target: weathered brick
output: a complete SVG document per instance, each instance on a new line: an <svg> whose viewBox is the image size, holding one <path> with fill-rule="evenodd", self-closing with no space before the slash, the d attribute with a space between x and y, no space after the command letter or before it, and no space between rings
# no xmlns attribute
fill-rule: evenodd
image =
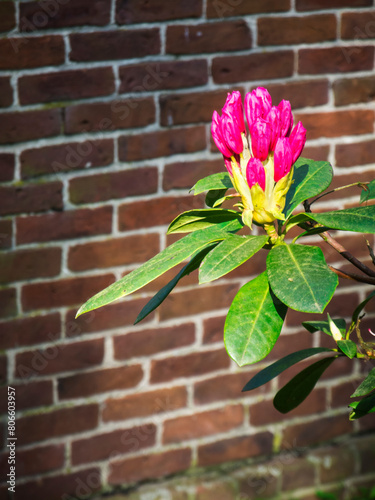
<svg viewBox="0 0 375 500"><path fill-rule="evenodd" d="M258 456L270 454L272 450L273 435L269 432L258 433L258 434L242 436L227 439L208 444L204 444L198 447L198 466L207 466L236 460L247 459L254 456Z"/></svg>
<svg viewBox="0 0 375 500"><path fill-rule="evenodd" d="M0 107L8 107L12 105L13 101L13 89L9 77L1 77L0 80ZM1 9L1 5L0 3L0 7Z"/></svg>
<svg viewBox="0 0 375 500"><path fill-rule="evenodd" d="M55 174L83 169L109 165L113 162L114 156L114 144L112 139L104 139L100 140L91 140L82 142L68 143L37 148L27 149L22 152L20 157L22 178L25 179L42 175Z"/></svg>
<svg viewBox="0 0 375 500"><path fill-rule="evenodd" d="M33 140L41 138L55 136L60 134L61 126L61 110L57 109L41 110L5 113L1 114L0 131L0 144L15 143ZM30 125L32 122L32 128Z"/></svg>
<svg viewBox="0 0 375 500"><path fill-rule="evenodd" d="M340 144L336 145L336 152L335 157L337 166L346 167L369 164L373 164L374 159L375 155L375 140L368 140L370 141L365 141L347 144Z"/></svg>
<svg viewBox="0 0 375 500"><path fill-rule="evenodd" d="M103 131L140 127L146 126L155 122L155 106L153 98L144 98L142 99L130 99L116 100L109 103L95 103L72 106L66 108L65 113L65 132L68 134L83 132Z"/></svg>
<svg viewBox="0 0 375 500"><path fill-rule="evenodd" d="M371 102L374 100L375 92L375 77L370 76L368 77L364 77L340 79L333 82L333 88L335 100L335 105L339 106L364 102Z"/></svg>
<svg viewBox="0 0 375 500"><path fill-rule="evenodd" d="M196 491L196 500L235 500L237 496L237 498L242 498L235 494L237 490L236 485L233 481L228 482L221 480L216 481L218 482L211 482L213 481L198 484Z"/></svg>
<svg viewBox="0 0 375 500"><path fill-rule="evenodd" d="M141 263L149 259L159 252L159 234L145 234L107 240L98 242L87 243L75 246L70 248L68 256L68 267L74 271L81 271L91 269L102 268L130 264L137 262Z"/></svg>
<svg viewBox="0 0 375 500"><path fill-rule="evenodd" d="M178 19L200 17L202 13L202 0L192 0L188 2L177 0L171 4L167 4L161 0L154 0L151 6L147 0L117 0L116 5L116 22L119 24L133 24L147 22L154 22Z"/></svg>
<svg viewBox="0 0 375 500"><path fill-rule="evenodd" d="M370 46L356 46L348 47L343 47L318 48L314 49L300 49L298 55L298 72L301 74L316 74L337 73L369 70L373 70L374 47Z"/></svg>
<svg viewBox="0 0 375 500"><path fill-rule="evenodd" d="M61 182L56 181L48 183L48 182L33 184L26 184L19 186L8 186L0 187L0 196L2 200L0 211L0 215L5 215L16 214L26 212L40 212L52 210L60 210L63 208L62 189L63 187Z"/></svg>
<svg viewBox="0 0 375 500"><path fill-rule="evenodd" d="M343 408L347 408L351 396L362 381L361 377L347 382L339 381L338 380L337 385L330 387L331 397L331 408L337 408L341 407Z"/></svg>
<svg viewBox="0 0 375 500"><path fill-rule="evenodd" d="M63 443L58 445L48 445L25 450L17 450L17 458L19 462L19 466L17 468L17 475L20 477L39 474L48 472L62 468L65 462L65 447ZM0 467L5 471L7 467L8 453L0 454Z"/></svg>
<svg viewBox="0 0 375 500"><path fill-rule="evenodd" d="M11 383L16 392L16 405L17 411L44 406L49 406L53 404L53 386L52 381L33 381L28 383L24 380L21 384ZM0 387L0 411L5 414L7 411L7 396L8 390L7 386Z"/></svg>
<svg viewBox="0 0 375 500"><path fill-rule="evenodd" d="M265 499L277 497L279 491L278 470L281 466L277 461L275 465L271 462L267 462L267 466L263 469L259 468L251 471L251 474L239 481L239 493L243 495L244 498L256 498L260 495ZM317 500L313 498L306 498L306 494L303 500ZM285 460L289 460L288 456Z"/></svg>
<svg viewBox="0 0 375 500"><path fill-rule="evenodd" d="M208 23L189 25L173 25L167 27L166 49L167 53L176 54L208 53L215 52L232 51L250 49L252 44L252 39L251 32L246 22L241 19L236 21L226 21L214 23Z"/></svg>
<svg viewBox="0 0 375 500"><path fill-rule="evenodd" d="M104 173L81 177L77 177L71 180L69 184L69 191L70 201L75 204L90 203L104 201L112 199L125 198L133 196L138 196L155 193L158 185L158 171L156 167L149 167L139 168L125 170L118 172Z"/></svg>
<svg viewBox="0 0 375 500"><path fill-rule="evenodd" d="M203 344L218 342L223 341L224 327L226 316L218 316L216 315L212 318L208 318L203 321Z"/></svg>
<svg viewBox="0 0 375 500"><path fill-rule="evenodd" d="M181 61L152 62L129 65L120 67L119 76L120 74L120 93L133 92L140 92L160 90L167 90L198 86L206 84L208 80L208 68L206 60L200 59L201 60Z"/></svg>
<svg viewBox="0 0 375 500"><path fill-rule="evenodd" d="M163 130L155 132L146 133L139 135L123 136L119 138L119 159L126 162L185 153L200 151L206 149L206 143L205 130L204 126L198 126L189 128L177 129Z"/></svg>
<svg viewBox="0 0 375 500"><path fill-rule="evenodd" d="M120 484L138 481L145 479L155 479L182 471L188 469L191 463L191 451L189 448L167 451L163 453L149 455L145 455L128 459L110 462L109 484Z"/></svg>
<svg viewBox="0 0 375 500"><path fill-rule="evenodd" d="M133 394L117 399L110 399L105 402L102 415L104 421L114 421L144 417L166 412L171 412L178 409L186 407L187 403L187 392L185 387L175 387L171 388L167 388L154 391Z"/></svg>
<svg viewBox="0 0 375 500"><path fill-rule="evenodd" d="M32 376L48 375L68 371L84 369L96 366L102 363L104 356L104 343L103 339L96 339L94 340L85 341L66 344L58 344L56 343L52 346L43 350L25 351L16 355L15 376L21 378L28 378Z"/></svg>
<svg viewBox="0 0 375 500"><path fill-rule="evenodd" d="M288 11L290 8L290 0L253 0L250 2L245 2L217 0L207 0L207 18L217 18L239 16L270 12L270 13Z"/></svg>
<svg viewBox="0 0 375 500"><path fill-rule="evenodd" d="M5 288L0 290L0 317L5 318L16 315L18 310L17 306L16 295L16 288Z"/></svg>
<svg viewBox="0 0 375 500"><path fill-rule="evenodd" d="M213 351L206 351L197 353L193 353L181 356L170 357L162 360L152 360L151 365L151 383L156 383L165 382L182 377L192 377L226 368L230 365L230 360L224 348Z"/></svg>
<svg viewBox="0 0 375 500"><path fill-rule="evenodd" d="M4 182L13 180L14 176L15 158L13 154L9 153L1 153L0 156L0 182Z"/></svg>
<svg viewBox="0 0 375 500"><path fill-rule="evenodd" d="M45 74L21 76L18 83L19 89L19 96L21 104L29 104L71 100L104 96L112 94L115 89L114 77L112 68L108 67L99 67L101 68L81 69L45 73Z"/></svg>
<svg viewBox="0 0 375 500"><path fill-rule="evenodd" d="M341 21L341 37L344 39L372 39L375 37L374 22L375 19L373 10L369 12L347 12L342 14Z"/></svg>
<svg viewBox="0 0 375 500"><path fill-rule="evenodd" d="M244 418L244 413L242 405L234 405L230 406L226 406L220 409L197 413L190 416L184 416L164 421L163 440L164 444L174 443L192 439L195 439L214 434L226 432L242 425Z"/></svg>
<svg viewBox="0 0 375 500"><path fill-rule="evenodd" d="M259 80L288 77L293 75L294 67L294 53L291 51L277 51L275 52L263 53L235 56L218 57L213 59L212 64L212 75L215 83L232 83Z"/></svg>
<svg viewBox="0 0 375 500"><path fill-rule="evenodd" d="M91 0L88 4L86 0L76 0L72 2L63 3L59 2L48 2L46 3L34 1L30 1L26 3L20 3L20 19L19 26L21 31L29 31L30 29L37 30L79 26L104 26L110 22L110 18L111 0Z"/></svg>
<svg viewBox="0 0 375 500"><path fill-rule="evenodd" d="M338 449L326 448L319 450L312 455L313 459L318 461L319 466L319 475L321 483L332 483L335 481L341 481L355 474L356 462L353 452L349 447L345 447L341 445ZM329 460L325 460L327 456L329 456Z"/></svg>
<svg viewBox="0 0 375 500"><path fill-rule="evenodd" d="M331 9L348 7L350 8L372 6L372 0L296 0L296 7L297 11L321 10L326 9Z"/></svg>
<svg viewBox="0 0 375 500"><path fill-rule="evenodd" d="M288 491L294 490L299 488L303 488L315 485L315 466L304 457L295 457L292 464L287 467L284 467L282 473L282 483L281 487L283 491Z"/></svg>
<svg viewBox="0 0 375 500"><path fill-rule="evenodd" d="M1 220L0 223L0 249L8 249L12 247L12 237L13 235L12 220L7 219L9 220Z"/></svg>
<svg viewBox="0 0 375 500"><path fill-rule="evenodd" d="M163 187L164 191L168 191L174 189L190 189L198 180L202 178L202 171L206 176L223 171L224 163L222 159L216 160L204 160L183 162L171 163L164 166Z"/></svg>
<svg viewBox="0 0 375 500"><path fill-rule="evenodd" d="M58 392L60 400L91 396L97 394L119 389L126 389L136 387L142 379L143 375L143 371L140 364L108 369L65 377L58 380Z"/></svg>
<svg viewBox="0 0 375 500"><path fill-rule="evenodd" d="M258 45L283 45L309 43L315 43L334 40L336 39L336 16L333 14L323 14L321 15L314 15L302 17L283 17L282 20L278 17L267 17L258 19Z"/></svg>
<svg viewBox="0 0 375 500"><path fill-rule="evenodd" d="M50 36L32 37L24 37L4 38L0 39L0 69L25 69L48 66L60 65L64 63L65 57L65 51L64 42L62 36Z"/></svg>
<svg viewBox="0 0 375 500"><path fill-rule="evenodd" d="M0 4L0 32L11 31L15 26L15 5L13 1L4 0Z"/></svg>
<svg viewBox="0 0 375 500"><path fill-rule="evenodd" d="M356 449L358 450L360 457L360 473L371 473L373 468L372 465L374 462L374 441L373 436L370 435L364 438L363 438L356 443Z"/></svg>
<svg viewBox="0 0 375 500"><path fill-rule="evenodd" d="M9 321L0 323L0 349L7 349L16 347L36 344L55 340L59 338L61 331L60 316L57 312L42 316L36 316Z"/></svg>
<svg viewBox="0 0 375 500"><path fill-rule="evenodd" d="M47 309L56 307L69 306L82 303L96 293L113 283L114 277L111 273L106 275L87 277L80 277L64 279L57 281L53 281L24 285L22 289L22 303L25 311L36 309Z"/></svg>
<svg viewBox="0 0 375 500"><path fill-rule="evenodd" d="M183 124L203 122L211 122L213 110L222 108L225 102L228 92L219 90L219 91L197 93L164 95L160 96L159 100L161 113L160 120L161 125L168 126Z"/></svg>
<svg viewBox="0 0 375 500"><path fill-rule="evenodd" d="M0 357L0 383L1 385L5 384L7 380L8 362L8 357L5 355L1 354Z"/></svg>
<svg viewBox="0 0 375 500"><path fill-rule="evenodd" d="M38 216L18 217L16 221L17 229L17 244L22 244L34 242L40 242L56 240L60 240L85 236L91 236L111 233L112 227L112 207L106 206L95 209L84 209L68 211L61 213L40 215Z"/></svg>

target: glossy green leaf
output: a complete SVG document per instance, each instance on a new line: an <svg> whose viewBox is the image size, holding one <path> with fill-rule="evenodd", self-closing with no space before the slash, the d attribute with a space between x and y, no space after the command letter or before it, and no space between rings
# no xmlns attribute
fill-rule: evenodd
<svg viewBox="0 0 375 500"><path fill-rule="evenodd" d="M273 403L277 410L282 413L286 413L292 410L301 404L311 392L324 372L337 357L327 357L316 362L303 370L289 381L283 388L278 391L274 398Z"/></svg>
<svg viewBox="0 0 375 500"><path fill-rule="evenodd" d="M323 352L333 352L330 348L318 347L316 348L311 348L298 351L290 354L268 366L259 372L246 384L242 390L243 392L255 389L265 384L293 365L307 358Z"/></svg>
<svg viewBox="0 0 375 500"><path fill-rule="evenodd" d="M331 165L325 161L316 161L300 157L294 165L293 183L286 197L286 204L284 212L287 218L298 205L307 199L316 196L326 189L331 183L333 175L333 171Z"/></svg>
<svg viewBox="0 0 375 500"><path fill-rule="evenodd" d="M254 363L264 358L272 349L280 333L287 310L286 306L279 301L269 289L266 273L264 272L242 287L237 294L231 305L226 319L224 331L224 343L229 356L240 366Z"/></svg>
<svg viewBox="0 0 375 500"><path fill-rule="evenodd" d="M359 397L364 396L368 394L375 389L375 367L371 369L371 370L366 377L351 396L352 397Z"/></svg>
<svg viewBox="0 0 375 500"><path fill-rule="evenodd" d="M353 313L352 318L352 326L354 326L356 324L361 312L366 305L375 295L375 291L373 291L359 304Z"/></svg>
<svg viewBox="0 0 375 500"><path fill-rule="evenodd" d="M213 208L218 205L215 205L221 201L221 204L225 199L225 194L227 190L225 189L221 189L217 190L213 190L209 191L208 192L205 198L205 204L210 207Z"/></svg>
<svg viewBox="0 0 375 500"><path fill-rule="evenodd" d="M338 284L338 278L336 274L329 269L325 261L323 253L320 248L312 246L307 246L295 244L289 245L280 245L273 248L269 253L267 259L267 272L270 285L273 291L281 301L291 308L302 312L321 313L329 302Z"/></svg>
<svg viewBox="0 0 375 500"><path fill-rule="evenodd" d="M158 307L172 291L180 280L198 268L202 261L206 256L218 243L213 243L215 244L210 245L205 248L192 258L190 262L185 266L181 270L173 279L156 293L152 298L142 309L135 321L134 324L136 324L140 322Z"/></svg>
<svg viewBox="0 0 375 500"><path fill-rule="evenodd" d="M329 323L328 321L321 321L310 321L302 322L302 326L303 326L311 333L318 331L322 331L328 335L332 336ZM341 318L337 318L332 320L338 328L343 335L346 331L346 323L345 319Z"/></svg>
<svg viewBox="0 0 375 500"><path fill-rule="evenodd" d="M349 404L354 410L350 415L350 420L354 420L362 417L370 413L375 413L375 392L363 398L359 401L356 401Z"/></svg>
<svg viewBox="0 0 375 500"><path fill-rule="evenodd" d="M225 222L234 221L241 221L241 214L236 211L218 208L216 209L198 209L185 212L176 217L172 222L167 230L167 234L192 232Z"/></svg>
<svg viewBox="0 0 375 500"><path fill-rule="evenodd" d="M348 357L352 359L356 356L357 352L357 346L352 340L349 339L345 340L338 340L337 345L342 352Z"/></svg>
<svg viewBox="0 0 375 500"><path fill-rule="evenodd" d="M268 242L268 235L254 236L249 236L229 235L226 239L221 242L216 248L205 257L200 268L199 275L199 283L205 283L220 278L241 265L262 248Z"/></svg>
<svg viewBox="0 0 375 500"><path fill-rule="evenodd" d="M191 190L196 195L209 190L228 189L233 187L233 186L228 172L222 172L213 174L204 178L199 180L193 187Z"/></svg>
<svg viewBox="0 0 375 500"><path fill-rule="evenodd" d="M105 289L95 295L82 305L77 314L77 317L84 313L101 307L130 294L149 283L164 273L187 259L192 255L198 252L211 243L225 239L228 235L228 231L235 231L243 226L237 221L217 225L198 231L194 232L175 242L151 259L127 275Z"/></svg>
<svg viewBox="0 0 375 500"><path fill-rule="evenodd" d="M375 199L375 180L372 180L366 187L366 189L362 189L360 197L360 203L363 203L372 199Z"/></svg>
<svg viewBox="0 0 375 500"><path fill-rule="evenodd" d="M349 231L367 233L375 233L375 205L368 206L364 206L351 208L343 210L321 213L312 213L306 214L309 218L314 220L319 223L332 229L344 230Z"/></svg>

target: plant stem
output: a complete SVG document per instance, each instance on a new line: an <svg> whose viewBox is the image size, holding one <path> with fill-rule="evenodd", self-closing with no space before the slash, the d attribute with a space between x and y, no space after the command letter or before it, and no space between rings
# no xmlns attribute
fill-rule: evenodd
<svg viewBox="0 0 375 500"><path fill-rule="evenodd" d="M326 192L317 197L309 203L309 207L310 206L318 200L323 197L334 192L344 189L356 186L360 187L367 186L368 183L357 182L344 186L339 187Z"/></svg>
<svg viewBox="0 0 375 500"><path fill-rule="evenodd" d="M375 285L375 278L360 275L352 273L348 273L348 272L337 269L332 266L328 265L329 269L336 273L339 277L369 284Z"/></svg>

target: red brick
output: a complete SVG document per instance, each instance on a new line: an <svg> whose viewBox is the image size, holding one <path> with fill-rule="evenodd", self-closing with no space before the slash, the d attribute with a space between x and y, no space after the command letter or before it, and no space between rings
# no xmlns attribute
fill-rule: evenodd
<svg viewBox="0 0 375 500"><path fill-rule="evenodd" d="M61 126L61 110L57 109L51 109L49 110L37 110L22 112L3 113L1 116L0 129L0 144L15 143L33 140L41 138L55 136L60 134ZM32 122L33 126L29 126Z"/></svg>
<svg viewBox="0 0 375 500"><path fill-rule="evenodd" d="M368 473L372 473L373 469L372 465L374 462L374 440L373 436L369 435L359 440L356 444L356 449L358 450L360 457L360 472L365 474Z"/></svg>
<svg viewBox="0 0 375 500"><path fill-rule="evenodd" d="M286 45L291 44L314 43L328 41L336 39L336 16L333 14L324 14L320 15L314 15L302 17L283 17L282 20L278 17L267 17L258 19L258 45Z"/></svg>
<svg viewBox="0 0 375 500"><path fill-rule="evenodd" d="M362 378L357 378L350 381L344 382L340 380L336 383L338 384L330 388L331 394L331 408L347 408L349 403L351 401L350 397L362 381Z"/></svg>
<svg viewBox="0 0 375 500"><path fill-rule="evenodd" d="M282 12L290 10L290 0L253 0L250 2L245 2L217 0L207 0L207 18L219 18L226 17L241 16L267 12L271 13L278 12Z"/></svg>
<svg viewBox="0 0 375 500"><path fill-rule="evenodd" d="M9 77L1 77L0 80L0 107L8 107L12 105L13 101L13 89ZM0 3L0 7L1 9L1 5Z"/></svg>
<svg viewBox="0 0 375 500"><path fill-rule="evenodd" d="M63 467L65 460L65 447L62 443L58 445L52 445L40 447L36 447L32 449L22 450L17 450L17 457L19 465L17 463L17 475L20 477L39 474L52 471ZM5 453L0 456L0 467L5 471L7 467L8 453Z"/></svg>
<svg viewBox="0 0 375 500"><path fill-rule="evenodd" d="M344 144L336 145L336 166L346 167L369 164L369 165L373 164L375 153L375 140L369 140L356 143ZM368 173L368 179L370 174Z"/></svg>
<svg viewBox="0 0 375 500"><path fill-rule="evenodd" d="M341 37L344 39L373 39L375 35L374 26L374 19L375 19L373 11L368 11L359 13L357 12L351 12L343 13L341 19Z"/></svg>
<svg viewBox="0 0 375 500"><path fill-rule="evenodd" d="M304 457L293 457L293 463L287 467L283 467L282 474L282 483L281 487L283 491L288 491L294 490L300 488L310 487L315 485L316 468L314 464L310 462Z"/></svg>
<svg viewBox="0 0 375 500"><path fill-rule="evenodd" d="M101 68L82 69L54 72L36 75L31 75L20 77L18 84L20 101L23 105L29 104L71 100L111 95L115 89L114 77L112 68L108 67L99 67Z"/></svg>
<svg viewBox="0 0 375 500"><path fill-rule="evenodd" d="M25 179L42 175L55 174L83 169L110 165L113 163L114 155L114 144L112 139L105 139L101 140L91 140L83 142L68 143L59 145L46 146L39 148L27 149L22 152L20 157L22 178ZM66 109L67 114L70 108Z"/></svg>
<svg viewBox="0 0 375 500"><path fill-rule="evenodd" d="M203 60L192 60L188 61L168 61L162 62L158 61L154 62L135 64L120 67L120 93L133 92L139 92L161 90L167 90L198 86L206 84L208 80L208 70L207 61Z"/></svg>
<svg viewBox="0 0 375 500"><path fill-rule="evenodd" d="M216 317L205 319L203 322L203 344L207 344L217 342L223 342L224 329L224 325L226 317L225 316L219 317L221 316L214 316Z"/></svg>
<svg viewBox="0 0 375 500"><path fill-rule="evenodd" d="M333 82L333 87L335 99L335 105L340 106L353 103L370 102L374 101L375 89L375 77L370 76L368 77L364 77L340 79Z"/></svg>
<svg viewBox="0 0 375 500"><path fill-rule="evenodd" d="M111 462L109 476L108 480L109 484L120 484L133 482L148 479L155 479L166 476L188 469L191 463L191 451L189 448L167 451L163 453L149 455L145 455L119 461Z"/></svg>
<svg viewBox="0 0 375 500"><path fill-rule="evenodd" d="M24 37L4 38L0 40L0 69L25 69L48 66L60 65L64 63L65 57L65 51L64 42L62 36L50 36L32 37Z"/></svg>
<svg viewBox="0 0 375 500"><path fill-rule="evenodd" d="M372 6L372 0L297 0L296 5L297 12L298 11L320 10L327 9L331 9L348 7L350 8Z"/></svg>
<svg viewBox="0 0 375 500"><path fill-rule="evenodd" d="M105 173L82 177L77 177L71 180L69 184L70 196L70 201L75 204L90 203L134 196L138 196L155 193L158 186L158 171L156 167L147 167L141 168L140 167L133 169L129 169L118 172Z"/></svg>
<svg viewBox="0 0 375 500"><path fill-rule="evenodd" d="M15 377L22 378L33 376L48 375L63 372L90 368L101 364L104 358L104 343L103 339L94 339L96 340L84 341L67 344L55 344L42 350L25 351L16 355Z"/></svg>
<svg viewBox="0 0 375 500"><path fill-rule="evenodd" d="M104 421L115 421L148 416L166 412L171 412L178 409L186 407L187 403L187 392L185 387L173 387L147 392L129 395L119 399L110 399L105 402L102 415Z"/></svg>
<svg viewBox="0 0 375 500"><path fill-rule="evenodd" d="M113 368L65 377L58 380L58 387L59 399L69 399L89 396L119 389L126 389L136 387L143 378L143 371L140 365L133 365L116 368Z"/></svg>
<svg viewBox="0 0 375 500"><path fill-rule="evenodd" d="M303 157L309 158L313 159L317 161L328 161L329 150L329 146L325 146L305 146L302 153Z"/></svg>
<svg viewBox="0 0 375 500"><path fill-rule="evenodd" d="M12 220L7 219L9 220L1 220L0 223L0 249L8 249L12 247L12 235L13 237Z"/></svg>
<svg viewBox="0 0 375 500"><path fill-rule="evenodd" d="M173 54L182 54L205 53L251 49L252 42L251 32L246 22L241 20L236 21L226 21L214 23L208 23L189 25L175 25L167 27L166 52Z"/></svg>
<svg viewBox="0 0 375 500"><path fill-rule="evenodd" d="M56 182L32 184L26 184L19 186L6 186L0 188L0 195L2 202L0 213L2 215L7 215L28 212L40 212L52 210L60 210L63 208L62 189L62 182Z"/></svg>
<svg viewBox="0 0 375 500"><path fill-rule="evenodd" d="M213 110L222 108L226 100L227 91L220 91L184 94L162 95L159 100L161 113L160 120L161 125L168 126L183 124L203 122L211 122Z"/></svg>
<svg viewBox="0 0 375 500"><path fill-rule="evenodd" d="M65 109L65 132L69 134L83 132L104 131L140 127L146 126L155 122L155 107L153 98L145 98L141 99L136 99L116 100L109 103L95 103L72 106Z"/></svg>
<svg viewBox="0 0 375 500"><path fill-rule="evenodd" d="M0 156L0 182L10 181L13 180L14 176L15 159L13 154L7 153L1 153Z"/></svg>
<svg viewBox="0 0 375 500"><path fill-rule="evenodd" d="M277 52L263 53L226 57L218 57L213 59L212 64L212 75L215 83L232 83L259 80L288 77L293 75L294 67L294 53L291 51L279 51Z"/></svg>
<svg viewBox="0 0 375 500"><path fill-rule="evenodd" d="M163 187L164 191L168 191L172 189L190 189L198 180L202 178L202 175L206 176L223 171L225 167L222 159L217 160L205 160L171 163L164 166Z"/></svg>
<svg viewBox="0 0 375 500"><path fill-rule="evenodd" d="M154 0L151 5L147 0L117 0L116 5L116 22L119 24L133 24L147 22L154 22L178 19L200 17L202 13L202 0L192 0L188 2L177 0L171 4L167 4L161 0Z"/></svg>
<svg viewBox="0 0 375 500"><path fill-rule="evenodd" d="M55 340L59 338L61 333L60 316L58 313L53 313L46 315L29 317L0 323L0 349L7 349L16 347L36 344Z"/></svg>
<svg viewBox="0 0 375 500"><path fill-rule="evenodd" d="M38 30L79 26L104 26L110 22L110 18L111 0L91 0L89 4L84 0L76 0L72 2L63 3L59 2L48 2L44 4L36 1L31 1L20 4L20 31L29 31L31 26L34 30Z"/></svg>
<svg viewBox="0 0 375 500"><path fill-rule="evenodd" d="M188 153L205 150L206 144L205 129L203 125L194 127L179 129L162 130L155 132L146 133L139 135L123 136L119 138L119 159L126 162L165 156L183 153Z"/></svg>
<svg viewBox="0 0 375 500"><path fill-rule="evenodd" d="M111 274L97 276L69 278L57 281L53 281L24 285L22 291L22 303L25 311L36 309L47 309L56 307L71 306L76 304L80 304L87 300L93 295L114 282L114 276Z"/></svg>
<svg viewBox="0 0 375 500"><path fill-rule="evenodd" d="M226 406L220 409L203 412L188 416L184 416L164 421L163 442L165 444L174 443L192 439L197 439L206 436L219 433L223 433L235 428L239 427L243 424L244 414L242 405L234 405L230 406Z"/></svg>
<svg viewBox="0 0 375 500"><path fill-rule="evenodd" d="M75 465L96 461L105 460L109 458L114 458L125 453L132 453L154 445L156 437L156 426L150 423L137 427L126 429L121 429L105 434L99 434L90 438L73 441L72 446L72 463Z"/></svg>
<svg viewBox="0 0 375 500"><path fill-rule="evenodd" d="M324 79L318 79L316 80L300 81L281 84L273 84L267 85L267 89L271 94L274 104L278 103L283 99L289 100L291 102L292 110L306 107L323 105L328 103L329 81Z"/></svg>
<svg viewBox="0 0 375 500"><path fill-rule="evenodd" d="M15 26L15 5L13 1L6 1L6 0L0 3L0 32L8 31L12 30Z"/></svg>
<svg viewBox="0 0 375 500"><path fill-rule="evenodd" d="M160 53L160 37L158 28L150 29L128 30L111 31L88 33L76 33L70 35L71 50L69 58L73 61L102 61L127 59L143 57Z"/></svg>
<svg viewBox="0 0 375 500"><path fill-rule="evenodd" d="M8 360L7 356L5 355L0 355L0 384L3 385L7 380Z"/></svg>
<svg viewBox="0 0 375 500"><path fill-rule="evenodd" d="M301 120L304 126L307 130L307 139L315 139L321 137L338 137L348 135L353 135L364 134L373 132L373 125L374 115L372 110L350 110L346 111L338 111L323 113L300 113L295 116L295 121Z"/></svg>
<svg viewBox="0 0 375 500"><path fill-rule="evenodd" d="M69 499L75 496L83 498L88 494L93 494L102 489L101 478L101 473L100 469L94 468L82 470L78 472L56 476L50 476L27 482L17 485L17 497L21 498L57 500Z"/></svg>
<svg viewBox="0 0 375 500"><path fill-rule="evenodd" d="M272 452L273 435L269 432L258 433L260 434L241 436L227 439L208 444L205 444L198 447L198 466L205 466L218 464L235 460L247 459L251 457L257 457L261 455L266 455Z"/></svg>
<svg viewBox="0 0 375 500"><path fill-rule="evenodd" d="M305 49L299 50L298 59L298 72L301 74L316 74L337 73L369 70L373 70L374 47L370 46L355 46L351 47L335 47L327 48Z"/></svg>
<svg viewBox="0 0 375 500"><path fill-rule="evenodd" d="M15 316L17 313L18 307L17 309L16 292L16 288L5 288L0 290L0 318L6 318L10 316Z"/></svg>
<svg viewBox="0 0 375 500"><path fill-rule="evenodd" d="M228 368L230 364L230 360L224 348L214 351L206 351L197 353L193 353L181 356L171 357L161 360L151 360L151 383L158 383L173 380L182 377L192 377L218 370Z"/></svg>
<svg viewBox="0 0 375 500"><path fill-rule="evenodd" d="M17 244L22 244L34 242L41 242L74 238L85 236L91 236L111 233L112 227L112 207L108 206L104 206L96 209L84 209L67 211L62 213L40 215L38 216L18 217L16 221L17 229Z"/></svg>
<svg viewBox="0 0 375 500"><path fill-rule="evenodd" d="M11 383L16 392L16 405L17 411L44 406L49 406L53 404L53 385L52 381L38 381L26 383L26 381L24 381L20 384ZM7 393L8 389L6 385L0 388L0 411L5 414L7 411Z"/></svg>

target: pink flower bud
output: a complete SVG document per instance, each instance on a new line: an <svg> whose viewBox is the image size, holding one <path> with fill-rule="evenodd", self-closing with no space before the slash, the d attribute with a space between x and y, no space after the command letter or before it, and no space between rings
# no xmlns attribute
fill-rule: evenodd
<svg viewBox="0 0 375 500"><path fill-rule="evenodd" d="M271 108L272 104L272 100L270 94L264 87L259 87L250 93L245 94L245 112L247 121L250 129L255 121L259 118L264 118L267 114Z"/></svg>
<svg viewBox="0 0 375 500"><path fill-rule="evenodd" d="M230 175L233 176L232 169L231 159L224 157L224 160L225 166L227 169Z"/></svg>
<svg viewBox="0 0 375 500"><path fill-rule="evenodd" d="M305 144L306 140L306 130L303 126L301 122L299 121L292 131L289 138L292 154L292 160L293 164L299 157Z"/></svg>
<svg viewBox="0 0 375 500"><path fill-rule="evenodd" d="M222 154L226 157L231 157L233 153L226 145L222 131L222 120L217 111L214 111L212 120L211 131L213 139L216 145Z"/></svg>
<svg viewBox="0 0 375 500"><path fill-rule="evenodd" d="M273 106L268 113L266 119L269 123L271 127L271 132L270 151L274 151L276 144L277 140L280 136L281 123L280 120L280 112L278 108L274 106Z"/></svg>
<svg viewBox="0 0 375 500"><path fill-rule="evenodd" d="M228 94L225 105L222 110L222 113L232 115L234 121L237 125L241 133L245 133L246 132L243 113L243 109L241 95L239 91L233 91L232 94Z"/></svg>
<svg viewBox="0 0 375 500"><path fill-rule="evenodd" d="M281 137L283 137L288 136L292 127L293 123L293 117L292 115L290 102L286 100L282 100L277 107L279 109L280 113L280 133Z"/></svg>
<svg viewBox="0 0 375 500"><path fill-rule="evenodd" d="M289 172L293 163L292 158L292 152L289 140L289 138L278 138L276 145L274 156L274 181L277 182Z"/></svg>
<svg viewBox="0 0 375 500"><path fill-rule="evenodd" d="M229 113L223 107L223 112L221 120L221 128L224 140L227 147L234 152L238 154L242 153L243 149L243 142L240 129L237 122L236 118L233 114Z"/></svg>
<svg viewBox="0 0 375 500"><path fill-rule="evenodd" d="M257 182L264 192L265 190L265 172L264 167L262 163L259 159L251 157L248 162L246 170L246 174L247 182L250 188L251 189Z"/></svg>
<svg viewBox="0 0 375 500"><path fill-rule="evenodd" d="M264 162L268 156L271 138L271 125L265 120L259 117L253 124L250 130L251 140L251 145L253 156Z"/></svg>

